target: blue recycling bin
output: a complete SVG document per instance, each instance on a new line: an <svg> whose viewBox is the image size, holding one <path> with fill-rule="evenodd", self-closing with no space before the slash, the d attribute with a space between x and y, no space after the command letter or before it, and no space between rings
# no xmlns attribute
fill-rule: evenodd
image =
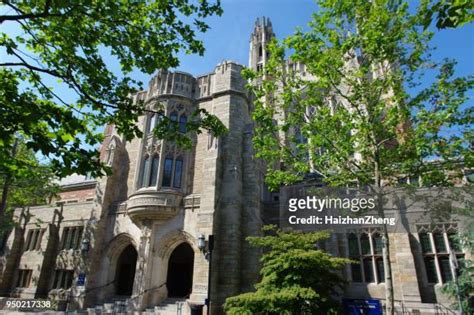
<svg viewBox="0 0 474 315"><path fill-rule="evenodd" d="M382 307L380 301L376 299L343 299L344 315L383 315Z"/></svg>

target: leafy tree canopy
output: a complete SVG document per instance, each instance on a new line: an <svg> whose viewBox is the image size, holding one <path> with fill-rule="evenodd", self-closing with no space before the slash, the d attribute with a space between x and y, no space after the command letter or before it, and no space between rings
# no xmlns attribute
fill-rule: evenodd
<svg viewBox="0 0 474 315"><path fill-rule="evenodd" d="M129 75L134 68L150 75L155 69L165 69L178 66L177 52L183 50L189 53L204 54L203 43L196 38L196 34L208 30L205 18L222 12L219 1L214 2L206 0L194 1L183 0L171 1L117 1L111 0L89 1L66 1L44 0L40 1L4 1L1 7L0 24L16 23L24 33L16 36L0 31L0 46L9 57L0 62L0 118L2 125L0 132L0 167L3 172L9 172L15 163L10 153L17 133L24 135L27 147L49 158L56 172L62 176L70 174L91 172L92 176L104 174L104 167L98 159L97 145L102 139L96 128L113 123L120 133L128 140L142 134L135 124L143 109L142 103L133 104L130 95L142 87ZM77 98L75 102L64 101L48 83L52 79L57 80ZM110 53L120 66L121 73L117 74L113 72L104 51Z"/></svg>
<svg viewBox="0 0 474 315"><path fill-rule="evenodd" d="M472 1L466 0L441 0L436 2L424 12L424 27L426 28L435 20L437 29L449 28L454 28L462 26L474 20L474 5Z"/></svg>
<svg viewBox="0 0 474 315"><path fill-rule="evenodd" d="M369 185L381 194L382 188L421 177L423 185L449 186L464 175L463 170L473 168L472 145L474 138L472 105L467 103L474 84L474 76L455 77L455 60L433 61L430 55L432 32L426 28L426 19L433 6L429 1L412 2L385 0L318 0L318 10L313 15L309 31L300 30L282 41L275 41L269 45L270 59L259 74L247 68L244 73L250 81L248 87L256 96L253 118L256 123L254 145L258 156L264 159L268 166L266 180L270 187L276 189L303 179L309 173L316 173L330 186ZM394 314L394 300L388 231L383 226L383 253L387 314ZM293 63L302 63L305 67L305 76L294 70ZM286 51L292 52L286 63ZM379 215L383 216L383 207L379 207Z"/></svg>
<svg viewBox="0 0 474 315"><path fill-rule="evenodd" d="M300 31L281 42L274 41L269 47L270 57L265 69L265 76L247 69L244 75L253 81L249 86L256 96L255 109L253 117L257 124L254 142L258 156L269 162L267 181L274 188L300 180L309 172L316 172L332 185L343 185L356 182L380 187L383 183L392 184L409 176L423 175L424 184L452 184L453 177L462 176L462 166L471 168L473 161L471 147L473 139L473 108L467 102L474 83L473 76L455 77L455 61L445 60L438 62L431 60L429 43L433 34L423 27L424 15L430 4L421 1L416 12L412 14L407 2L371 1L321 0L310 24L311 29L307 32ZM289 60L306 65L306 75L302 76L285 65L285 51L292 51ZM436 73L434 80L428 80L427 72ZM278 124L273 121L276 116L283 117ZM284 167L274 168L279 162Z"/></svg>
<svg viewBox="0 0 474 315"><path fill-rule="evenodd" d="M317 248L317 244L329 238L330 233L326 232L301 233L292 231L287 233L272 226L268 226L264 228L270 234L262 237L251 237L247 238L251 245L266 250L261 259L262 265L260 272L262 279L256 286L256 291L227 298L225 305L226 312L231 315L238 314L328 314L337 313L338 303L332 298L342 287L344 281L338 272L349 260L332 256Z"/></svg>
<svg viewBox="0 0 474 315"><path fill-rule="evenodd" d="M21 138L15 141L13 156L14 154L16 164L10 170L10 176L5 176L0 179L0 186L2 190L1 199L2 212L5 208L6 216L0 216L0 233L10 230L13 223L12 219L12 215L15 208L39 205L47 203L48 199L55 197L59 190L51 167L40 163L32 150L27 148ZM6 189L8 189L8 194L4 194Z"/></svg>

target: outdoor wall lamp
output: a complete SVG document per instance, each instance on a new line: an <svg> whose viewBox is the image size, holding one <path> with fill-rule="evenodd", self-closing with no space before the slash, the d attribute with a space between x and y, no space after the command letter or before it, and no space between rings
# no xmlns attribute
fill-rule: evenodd
<svg viewBox="0 0 474 315"><path fill-rule="evenodd" d="M209 234L207 242L205 236L201 233L198 237L198 247L201 252L205 255L206 260L208 260L211 258L213 249L214 247L214 235L210 235Z"/></svg>
<svg viewBox="0 0 474 315"><path fill-rule="evenodd" d="M208 284L208 288L207 297L205 300L205 304L207 307L207 315L211 314L210 313L211 303L211 286L212 264L212 253L214 246L214 235L209 235L208 238L207 245L206 242L205 235L201 234L198 237L198 247L201 252L205 255L206 261L207 259L209 263Z"/></svg>
<svg viewBox="0 0 474 315"><path fill-rule="evenodd" d="M88 238L84 238L81 243L81 252L84 254L88 253L90 246L90 240Z"/></svg>
<svg viewBox="0 0 474 315"><path fill-rule="evenodd" d="M201 252L203 252L205 249L206 245L205 236L202 234L201 233L198 237L198 247Z"/></svg>

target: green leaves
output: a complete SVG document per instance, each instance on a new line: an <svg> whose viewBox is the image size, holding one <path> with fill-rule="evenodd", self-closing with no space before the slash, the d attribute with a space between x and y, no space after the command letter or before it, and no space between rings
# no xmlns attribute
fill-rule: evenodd
<svg viewBox="0 0 474 315"><path fill-rule="evenodd" d="M428 28L436 17L436 27L439 29L460 27L474 20L474 6L470 0L439 0L430 7L427 6L423 12L424 16L423 24L425 28Z"/></svg>
<svg viewBox="0 0 474 315"><path fill-rule="evenodd" d="M261 259L262 267L260 272L262 279L256 286L256 291L228 298L225 304L225 309L228 314L301 314L305 313L316 314L337 314L338 306L337 302L332 299L333 294L340 288L344 282L337 271L350 261L346 259L333 257L316 248L317 244L329 238L329 232L314 232L310 233L284 232L272 226L265 226L264 231L268 235L260 237L249 237L248 240L252 246L266 250Z"/></svg>
<svg viewBox="0 0 474 315"><path fill-rule="evenodd" d="M308 32L298 31L281 42L272 42L269 47L270 57L264 70L266 77L247 69L242 73L250 81L249 88L256 97L253 119L257 122L254 143L258 156L267 161L268 169L266 180L272 189L303 179L307 172L318 173L328 185L366 184L381 183L393 185L399 176L423 175L427 183L445 184L462 175L461 160L467 168L471 167L472 114L467 97L473 86L472 77L453 78L455 62L447 61L438 64L431 61L429 43L433 34L424 30L422 13L426 11L426 3L421 3L417 13L410 13L406 2L326 0L317 2L320 9L315 13ZM285 64L284 51L291 51L289 61L304 64L304 76ZM431 70L439 70L439 75L430 84L422 77L428 65ZM442 165L446 173L435 172ZM422 82L425 89L418 88Z"/></svg>
<svg viewBox="0 0 474 315"><path fill-rule="evenodd" d="M224 124L214 115L211 114L206 110L202 108L197 108L186 123L185 128L185 133L181 130L178 122L172 120L168 117L164 115L160 116L160 119L157 125L153 131L154 135L159 139L163 139L174 142L179 146L189 150L195 142L195 136L202 133L205 130L212 132L214 136L218 137L224 135L228 131Z"/></svg>
<svg viewBox="0 0 474 315"><path fill-rule="evenodd" d="M103 136L98 131L106 124L113 124L127 141L142 134L136 124L138 118L143 112L143 104L133 104L130 96L141 88L141 84L133 80L129 75L135 69L150 74L158 69L165 69L178 66L177 52L183 50L189 53L203 54L204 48L201 41L196 38L196 34L208 28L204 19L209 16L222 13L219 2L204 0L197 2L185 0L173 1L63 1L59 2L41 1L20 1L4 3L6 14L0 16L0 23L17 23L24 33L20 36L12 37L5 33L0 33L0 44L8 54L8 60L0 62L0 88L1 118L5 125L0 134L0 152L9 152L15 132L21 132L26 138L26 146L50 159L58 175L90 172L94 176L102 175L108 170L99 160L97 146ZM66 102L53 90L44 83L51 77L62 83L62 88L74 95ZM114 58L120 66L120 73L112 72L109 61ZM201 121L209 127L219 128L218 124L208 117ZM0 159L4 163L12 158L6 153Z"/></svg>

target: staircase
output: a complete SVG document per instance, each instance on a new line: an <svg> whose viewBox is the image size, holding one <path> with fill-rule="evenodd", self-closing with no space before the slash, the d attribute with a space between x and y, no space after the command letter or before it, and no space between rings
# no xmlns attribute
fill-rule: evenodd
<svg viewBox="0 0 474 315"><path fill-rule="evenodd" d="M115 297L110 301L106 302L101 305L97 305L93 307L87 308L87 314L90 315L108 314L121 315L127 315L135 312L129 311L128 302L128 297Z"/></svg>
<svg viewBox="0 0 474 315"><path fill-rule="evenodd" d="M159 305L154 308L153 312L149 313L148 314L149 308L144 315L189 315L190 313L189 307L186 302L186 299L169 298L166 299Z"/></svg>
<svg viewBox="0 0 474 315"><path fill-rule="evenodd" d="M129 314L138 315L189 315L190 311L189 307L186 302L186 299L171 298L165 299L162 303L157 306L153 308L148 308L143 311L134 311L129 304L128 298L124 297L116 297L110 301L93 307L87 308L87 315L100 315L104 314L123 315L131 315Z"/></svg>

